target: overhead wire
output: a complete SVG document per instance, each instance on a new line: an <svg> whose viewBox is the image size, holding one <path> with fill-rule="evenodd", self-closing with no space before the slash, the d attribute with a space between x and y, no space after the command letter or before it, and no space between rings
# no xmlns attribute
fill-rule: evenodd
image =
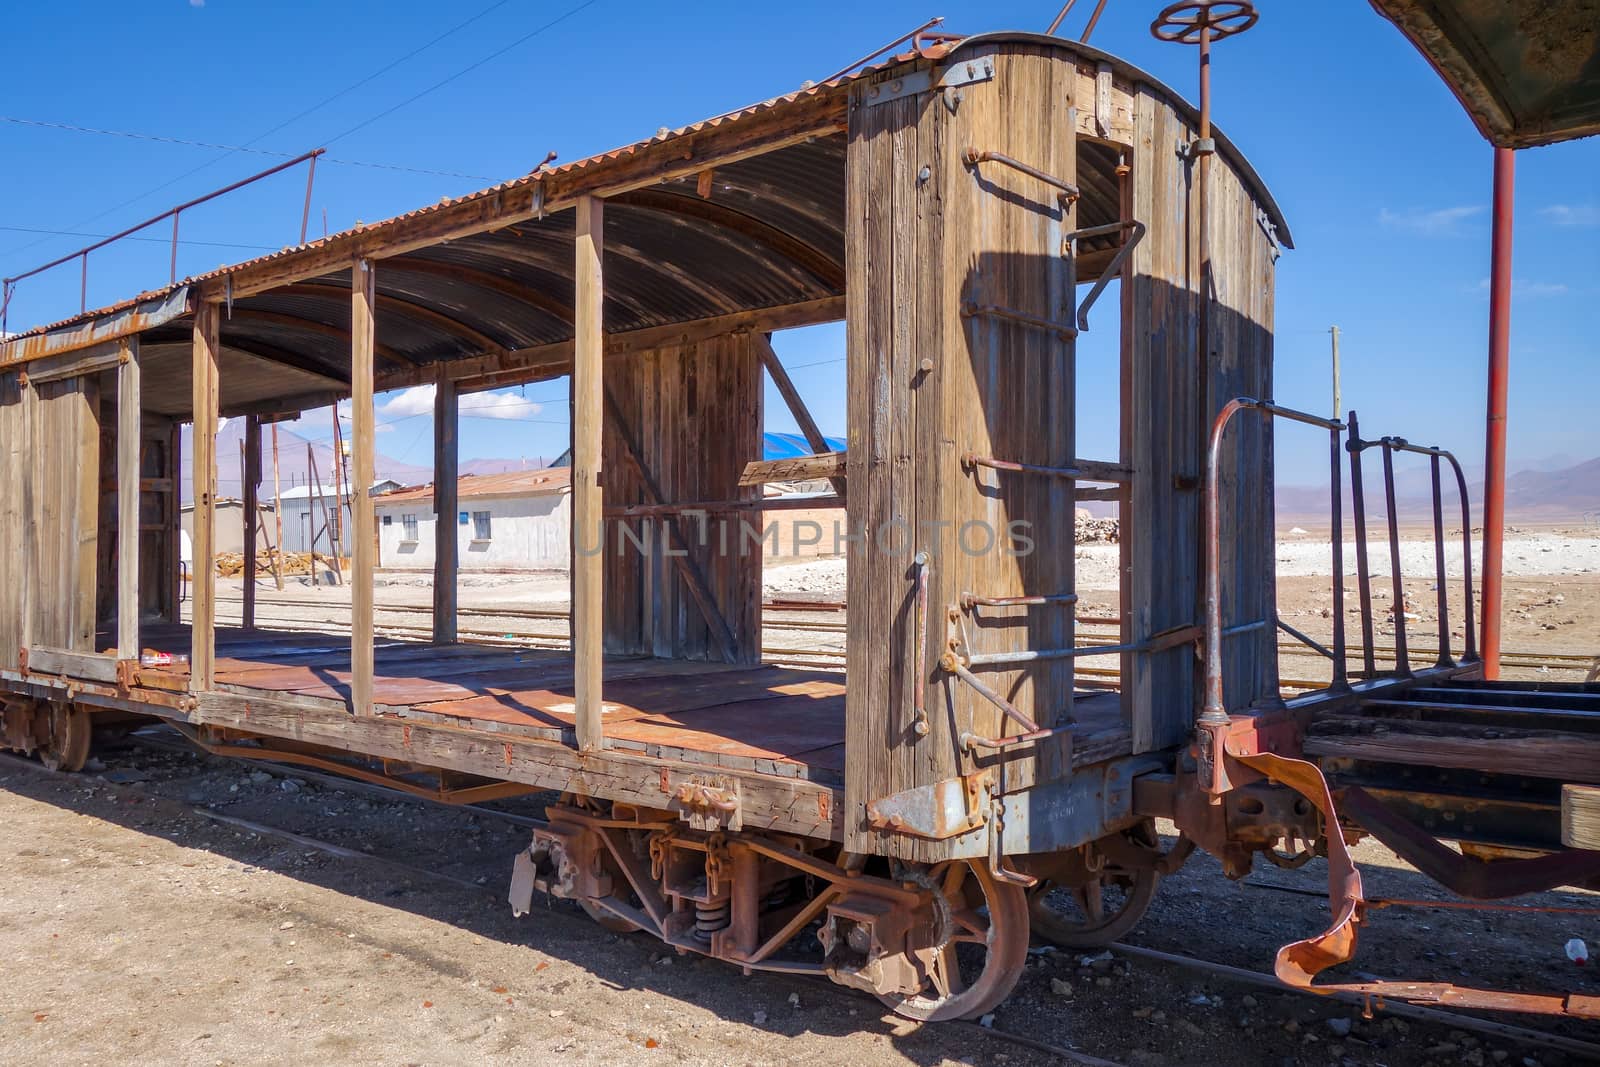
<svg viewBox="0 0 1600 1067"><path fill-rule="evenodd" d="M60 230L30 227L0 226L0 231L65 236L94 239L102 239L111 236L107 234L68 230ZM242 243L180 239L178 243L182 245L217 247L259 251L278 251L277 247ZM170 238L127 236L125 240L157 243L165 245L170 245Z"/></svg>
<svg viewBox="0 0 1600 1067"><path fill-rule="evenodd" d="M599 0L586 0L579 4L477 61L393 106L355 125L324 142L330 145L407 106L514 49L594 5Z"/></svg>
<svg viewBox="0 0 1600 1067"><path fill-rule="evenodd" d="M139 132L91 127L55 121L31 119L12 116L0 116L0 122L33 127L191 147L202 148L291 159L296 153L252 147L248 145L234 145ZM406 172L432 176L451 177L488 182L495 181L491 177L454 171L423 168L400 164L323 156L320 161L325 163Z"/></svg>
<svg viewBox="0 0 1600 1067"><path fill-rule="evenodd" d="M159 192L225 159L236 150L252 148L255 144L372 81L438 43L507 4L511 0L497 0L487 7L374 72L281 122L239 146L231 146L220 155L142 193L71 225L68 229L78 229ZM402 108L512 49L594 4L599 0L587 1L445 79L351 128L325 143L330 144ZM50 238L45 237L0 254L8 256L36 246Z"/></svg>

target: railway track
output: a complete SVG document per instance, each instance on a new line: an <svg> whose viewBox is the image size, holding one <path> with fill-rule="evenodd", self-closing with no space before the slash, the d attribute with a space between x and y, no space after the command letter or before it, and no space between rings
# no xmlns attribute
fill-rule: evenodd
<svg viewBox="0 0 1600 1067"><path fill-rule="evenodd" d="M463 616L541 619L560 622L562 626L549 631L533 632L461 628L458 636L476 643L529 645L541 648L566 649L565 612L536 609L462 609ZM1503 651L1502 666L1584 675L1600 666L1600 659L1582 654ZM769 661L814 666L842 666L846 657L842 649L766 644L761 650ZM376 608L375 631L381 635L411 639L431 637L431 626L383 619L382 613L413 617L426 611L392 606ZM340 632L346 627L310 623L299 617L263 614L258 608L257 625L292 632ZM770 620L763 631L772 636L786 631L836 633L843 635L843 626L808 621ZM1119 669L1079 665L1075 675L1090 682L1113 685L1121 679ZM1292 691L1313 691L1327 686L1327 678L1280 677L1281 688ZM1308 662L1325 662L1324 657L1296 642L1280 643L1280 653ZM1118 640L1114 635L1084 634L1079 638L1084 645L1109 644ZM1436 649L1418 648L1410 650L1417 662L1438 654ZM1362 649L1351 648L1347 659L1359 665ZM1374 650L1379 657L1394 654L1391 646L1377 646ZM222 598L223 604L243 604L238 598ZM324 606L313 602L293 601L298 606Z"/></svg>
<svg viewBox="0 0 1600 1067"><path fill-rule="evenodd" d="M1502 667L1586 674L1600 667L1600 654L1502 650ZM569 613L559 609L495 607L463 607L457 610L461 618L497 618L539 620L558 624L551 633L538 632L517 636L564 637ZM766 631L789 631L846 635L847 629L845 622L809 619L767 618L764 623ZM1090 616L1078 618L1079 625L1091 628L1079 633L1078 640L1084 646L1100 646L1118 643L1121 635L1093 630L1118 625L1111 617ZM770 601L764 606L768 614L793 613L843 613L842 605L824 604L806 607ZM1325 661L1325 656L1295 640L1283 639L1277 645L1280 655L1315 662ZM375 615L416 617L430 614L427 606L377 605ZM288 606L314 608L329 607L320 600L304 598L275 598L266 607ZM431 626L397 621L378 625L398 631L431 634ZM1422 662L1439 655L1439 648L1415 645L1407 647L1414 662ZM258 601L257 622L278 627L302 621L294 618L263 615ZM1391 645L1373 645L1372 652L1379 661L1392 660L1397 649ZM1347 663L1359 665L1366 651L1360 646L1349 646L1346 650ZM1316 688L1326 681L1292 680L1285 683L1288 688ZM504 631L462 630L462 636L503 637ZM243 605L242 597L218 597L218 604ZM1086 670L1080 667L1079 674L1106 676L1106 669Z"/></svg>

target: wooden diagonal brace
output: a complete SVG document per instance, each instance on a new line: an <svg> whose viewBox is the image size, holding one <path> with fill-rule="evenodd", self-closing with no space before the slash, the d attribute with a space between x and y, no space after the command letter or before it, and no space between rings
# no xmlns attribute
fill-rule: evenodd
<svg viewBox="0 0 1600 1067"><path fill-rule="evenodd" d="M664 528L684 545L684 553L671 556L692 597L721 648L726 663L738 663L738 640L720 610L700 565L688 553L691 548L689 539L683 537L674 516L665 516ZM667 502L652 473L642 460L635 436L626 421L611 389L607 384L604 394L606 412L617 432L625 457L638 473L646 494L654 504L663 505Z"/></svg>
<svg viewBox="0 0 1600 1067"><path fill-rule="evenodd" d="M753 346L776 387L784 399L813 452L820 454L830 452L829 447L798 391L779 360L772 346L768 335L757 334L752 337ZM842 497L846 495L846 479L842 476L829 479L836 493Z"/></svg>

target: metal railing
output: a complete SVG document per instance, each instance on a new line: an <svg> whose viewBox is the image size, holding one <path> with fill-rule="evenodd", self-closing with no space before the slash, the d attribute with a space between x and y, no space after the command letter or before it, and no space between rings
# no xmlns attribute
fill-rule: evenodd
<svg viewBox="0 0 1600 1067"><path fill-rule="evenodd" d="M1368 557L1365 487L1361 462L1362 452L1375 447L1382 449L1387 527L1394 598L1396 674L1412 676L1407 641L1403 574L1393 454L1404 451L1430 457L1439 643L1436 667L1447 668L1478 660L1473 608L1470 504L1464 474L1454 455L1445 449L1414 445L1399 436L1362 440L1355 411L1343 423L1254 398L1238 397L1225 404L1213 422L1208 444L1205 504L1206 572L1204 639L1203 649L1205 690L1199 722L1214 726L1228 723L1223 686L1222 644L1224 637L1268 627L1266 620L1223 628L1221 604L1221 446L1226 429L1238 412L1251 411L1325 429L1329 434L1331 555L1332 569L1332 642L1329 648L1277 618L1270 623L1332 661L1332 692L1349 689L1344 601L1343 480L1340 449L1349 455L1364 677L1376 676L1371 578ZM1461 507L1465 613L1463 658L1456 660L1451 651L1441 461L1448 461L1454 473Z"/></svg>
<svg viewBox="0 0 1600 1067"><path fill-rule="evenodd" d="M1352 412L1349 419L1349 440L1346 446L1351 456L1353 505L1360 503L1355 512L1356 532L1364 564L1366 530L1364 501L1360 479L1360 454L1373 446L1382 449L1385 480L1385 495L1394 597L1396 670L1402 674L1411 675L1407 637L1393 465L1394 452L1408 452L1429 457L1439 639L1437 667L1449 667L1479 659L1474 614L1470 504L1465 476L1456 457L1446 449L1415 445L1400 437L1389 436L1373 440L1361 440L1357 416ZM1464 649L1461 661L1452 657L1442 495L1441 460L1448 461L1455 477L1462 522L1464 620ZM1369 675L1376 671L1370 625L1372 613L1370 579L1364 566L1359 577L1364 625L1364 668Z"/></svg>
<svg viewBox="0 0 1600 1067"><path fill-rule="evenodd" d="M316 160L326 152L326 148L317 148L260 172L168 209L159 214L82 248L18 275L0 280L0 332L4 331L5 317L17 283L75 259L80 260L80 314L87 310L88 254L170 218L172 222L169 264L169 285L176 283L180 220L182 212L303 163L308 163L307 180L300 229L299 244L305 242L313 190Z"/></svg>
<svg viewBox="0 0 1600 1067"><path fill-rule="evenodd" d="M1342 472L1339 456L1342 423L1253 398L1238 397L1225 404L1213 422L1208 444L1205 505L1206 569L1204 656L1205 695L1200 721L1211 724L1226 724L1228 720L1223 691L1221 593L1221 518L1220 514L1221 446L1224 433L1235 415L1247 410L1327 429L1330 435L1330 447L1333 596L1334 687L1347 686L1344 659L1345 642L1343 600Z"/></svg>

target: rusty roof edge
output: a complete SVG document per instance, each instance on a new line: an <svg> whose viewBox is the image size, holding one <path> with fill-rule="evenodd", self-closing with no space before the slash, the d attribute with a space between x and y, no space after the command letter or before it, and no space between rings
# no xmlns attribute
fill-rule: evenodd
<svg viewBox="0 0 1600 1067"><path fill-rule="evenodd" d="M141 295L123 303L95 311L59 326L17 335L0 343L0 368L62 354L134 335L183 317L191 312L191 288L183 283L169 289Z"/></svg>
<svg viewBox="0 0 1600 1067"><path fill-rule="evenodd" d="M1028 43L1051 47L1079 54L1092 61L1106 63L1129 80L1145 84L1167 98L1193 123L1198 123L1198 109L1183 96L1166 84L1130 62L1087 44L1061 37L1027 31L993 31L964 38L949 49L948 56L988 43ZM1236 144L1223 133L1213 122L1212 135L1220 152L1227 157L1256 197L1274 225L1278 243L1288 249L1295 248L1287 221L1263 179Z"/></svg>
<svg viewBox="0 0 1600 1067"><path fill-rule="evenodd" d="M546 467L479 475L463 474L457 478L457 499L499 499L535 496L570 494L570 467ZM430 482L422 485L404 487L372 497L377 505L404 504L434 498L435 482Z"/></svg>

